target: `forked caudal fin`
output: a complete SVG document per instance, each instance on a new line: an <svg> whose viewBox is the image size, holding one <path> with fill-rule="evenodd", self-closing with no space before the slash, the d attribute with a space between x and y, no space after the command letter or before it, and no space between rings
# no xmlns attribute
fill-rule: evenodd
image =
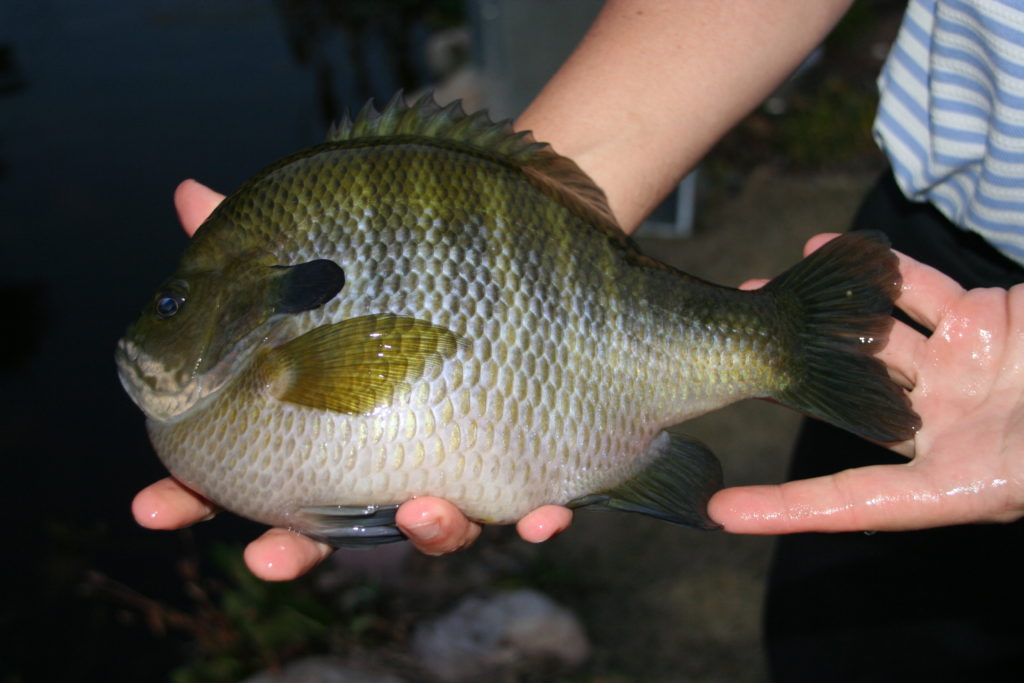
<svg viewBox="0 0 1024 683"><path fill-rule="evenodd" d="M871 355L885 345L893 322L891 315L894 299L899 293L901 282L897 257L890 249L887 238L882 233L864 231L847 234L835 239L766 285L765 290L774 294L781 314L796 322L794 376L789 386L774 395L780 402L868 439L885 443L899 442L912 438L921 423L903 389L890 378L884 364Z"/></svg>

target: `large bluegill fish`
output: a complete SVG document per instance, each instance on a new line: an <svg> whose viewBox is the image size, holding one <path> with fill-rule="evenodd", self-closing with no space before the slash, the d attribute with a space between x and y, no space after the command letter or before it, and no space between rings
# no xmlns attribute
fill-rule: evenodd
<svg viewBox="0 0 1024 683"><path fill-rule="evenodd" d="M909 439L919 423L905 395L871 354L884 343L900 279L895 257L878 235L852 234L839 238L757 291L740 291L703 282L640 254L616 224L599 189L572 162L510 127L425 98L409 107L397 99L380 114L371 107L335 127L327 142L285 158L255 175L220 205L196 233L173 276L164 283L117 347L121 382L145 414L153 446L173 476L226 509L267 524L288 527L337 545L398 540L392 510L405 499L428 494L449 499L476 521L510 523L541 504L590 505L645 513L674 522L710 529L705 502L721 485L721 468L708 448L665 428L743 398L768 397L876 441Z"/></svg>

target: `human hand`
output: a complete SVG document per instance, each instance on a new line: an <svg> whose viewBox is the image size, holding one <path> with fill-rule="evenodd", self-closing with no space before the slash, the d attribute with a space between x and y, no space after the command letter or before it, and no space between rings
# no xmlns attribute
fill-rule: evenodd
<svg viewBox="0 0 1024 683"><path fill-rule="evenodd" d="M905 530L977 522L1009 522L1024 516L1024 293L1024 284L1007 290L992 288L966 291L939 271L899 254L903 285L897 304L910 318L934 332L928 337L897 321L886 347L877 355L888 365L895 380L910 390L910 400L924 424L912 440L891 447L911 459L907 464L859 467L823 477L769 486L732 487L718 492L709 503L709 516L733 533L770 534L814 531ZM835 236L820 235L808 242L808 254Z"/></svg>
<svg viewBox="0 0 1024 683"><path fill-rule="evenodd" d="M470 545L480 533L480 526L469 520L452 504L438 498L424 497L405 502L396 513L396 525L420 551L433 555L449 553ZM328 556L332 550L329 546L285 529L276 528L268 531L248 545L244 554L246 564L255 575L265 580L291 580L307 572ZM214 505L169 476L149 486L137 494L132 505L133 514L140 525L152 529L178 529L210 518L217 512ZM185 180L175 191L175 203L181 223L190 236L225 197L193 180ZM516 526L520 536L530 542L542 542L565 529L571 523L572 513L568 509L556 506L543 506L525 516Z"/></svg>

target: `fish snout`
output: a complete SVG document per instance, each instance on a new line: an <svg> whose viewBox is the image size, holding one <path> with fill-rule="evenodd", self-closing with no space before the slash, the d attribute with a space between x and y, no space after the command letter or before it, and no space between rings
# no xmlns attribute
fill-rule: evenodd
<svg viewBox="0 0 1024 683"><path fill-rule="evenodd" d="M115 351L115 359L119 367L125 363L134 363L138 360L139 352L139 347L127 338L122 338L118 340Z"/></svg>

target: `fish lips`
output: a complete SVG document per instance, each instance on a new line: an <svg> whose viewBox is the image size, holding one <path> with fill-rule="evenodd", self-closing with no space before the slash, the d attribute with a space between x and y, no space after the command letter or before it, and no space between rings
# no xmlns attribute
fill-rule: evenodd
<svg viewBox="0 0 1024 683"><path fill-rule="evenodd" d="M213 367L203 368L203 360L208 349L198 356L190 368L170 368L144 351L139 344L127 337L120 339L115 350L115 359L121 384L132 399L148 418L160 422L170 422L182 419L202 405L239 374L239 369L261 348L279 343L294 334L294 327L288 316L275 316L234 344Z"/></svg>
<svg viewBox="0 0 1024 683"><path fill-rule="evenodd" d="M121 384L132 400L149 418L161 421L168 421L185 413L197 403L203 394L201 379L197 376L187 377L188 373L167 368L164 364L144 352L137 344L123 337L118 343L115 352L115 359Z"/></svg>

